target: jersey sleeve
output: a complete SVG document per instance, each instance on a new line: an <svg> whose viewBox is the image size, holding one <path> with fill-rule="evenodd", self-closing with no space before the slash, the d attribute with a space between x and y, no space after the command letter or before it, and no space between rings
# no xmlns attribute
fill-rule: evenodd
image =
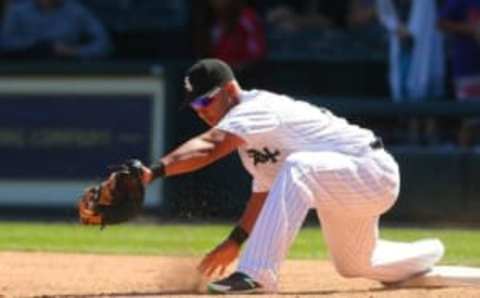
<svg viewBox="0 0 480 298"><path fill-rule="evenodd" d="M271 132L279 126L280 122L276 114L271 111L266 107L260 107L259 105L247 104L242 104L237 106L228 113L225 116L215 128L231 133L240 137L247 142L253 138L261 136L263 134Z"/></svg>

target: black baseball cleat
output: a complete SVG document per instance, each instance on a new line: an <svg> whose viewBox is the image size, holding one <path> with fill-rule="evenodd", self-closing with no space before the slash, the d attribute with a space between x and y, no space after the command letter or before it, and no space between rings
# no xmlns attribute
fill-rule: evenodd
<svg viewBox="0 0 480 298"><path fill-rule="evenodd" d="M263 292L262 286L257 282L252 279L247 275L243 273L239 272L235 272L223 280L216 281L207 285L209 293L216 294L240 294L259 293Z"/></svg>

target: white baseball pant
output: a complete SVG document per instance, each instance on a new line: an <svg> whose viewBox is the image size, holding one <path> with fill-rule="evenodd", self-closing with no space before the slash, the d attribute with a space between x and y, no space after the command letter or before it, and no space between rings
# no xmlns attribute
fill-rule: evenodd
<svg viewBox="0 0 480 298"><path fill-rule="evenodd" d="M288 249L302 225L309 209L315 208L317 212L332 261L338 273L345 277L362 277L385 282L400 281L429 269L443 256L444 248L439 240L427 240L411 243L403 243L386 241L378 239L378 226L379 216L388 210L396 201L399 190L399 173L397 164L390 154L381 149L377 150L372 149L361 156L351 156L334 152L303 152L295 153L288 157L275 180L240 259L238 269L262 284L267 291L276 292L279 266L286 256Z"/></svg>

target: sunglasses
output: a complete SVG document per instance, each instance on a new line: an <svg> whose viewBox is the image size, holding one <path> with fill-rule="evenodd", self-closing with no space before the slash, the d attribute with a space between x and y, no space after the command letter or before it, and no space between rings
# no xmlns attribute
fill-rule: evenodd
<svg viewBox="0 0 480 298"><path fill-rule="evenodd" d="M217 87L212 91L205 95L203 95L195 99L190 103L190 107L195 110L197 110L205 108L209 106L213 100L214 98L221 89Z"/></svg>

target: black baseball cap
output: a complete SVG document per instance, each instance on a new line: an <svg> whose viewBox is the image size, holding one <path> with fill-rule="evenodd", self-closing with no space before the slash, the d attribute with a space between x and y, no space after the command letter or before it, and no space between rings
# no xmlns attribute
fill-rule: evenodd
<svg viewBox="0 0 480 298"><path fill-rule="evenodd" d="M234 74L230 66L221 60L209 58L200 60L188 69L185 76L185 88L186 96L184 104L187 104L199 97L206 95L216 89L221 87L228 82L235 79Z"/></svg>

